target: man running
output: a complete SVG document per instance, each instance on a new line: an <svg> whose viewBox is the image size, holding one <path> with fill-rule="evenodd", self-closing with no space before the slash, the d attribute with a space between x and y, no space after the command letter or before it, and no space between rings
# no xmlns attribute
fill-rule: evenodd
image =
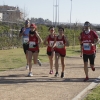
<svg viewBox="0 0 100 100"><path fill-rule="evenodd" d="M27 20L25 22L25 27L21 28L21 30L19 36L20 38L22 35L22 40L23 48L26 58L26 69L29 69L28 60L28 53L29 43L28 45L29 37L30 26L30 22L31 21Z"/></svg>
<svg viewBox="0 0 100 100"><path fill-rule="evenodd" d="M90 26L91 28L91 25L87 20L84 24L84 30L80 35L80 40L82 44L82 49L83 57L84 65L84 69L86 77L84 80L85 81L89 80L88 73L88 58L90 62L90 66L93 72L94 71L95 71L94 63L96 50L96 43L97 43L99 39L97 33L95 31L91 30Z"/></svg>

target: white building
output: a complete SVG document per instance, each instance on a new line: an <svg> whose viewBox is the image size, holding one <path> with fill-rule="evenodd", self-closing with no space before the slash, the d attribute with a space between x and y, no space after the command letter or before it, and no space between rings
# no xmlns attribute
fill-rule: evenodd
<svg viewBox="0 0 100 100"><path fill-rule="evenodd" d="M3 14L1 12L0 15L0 21L2 21Z"/></svg>
<svg viewBox="0 0 100 100"><path fill-rule="evenodd" d="M2 13L2 21L16 22L20 20L23 20L23 14L19 9L19 7L16 7L5 5L1 6L0 7L0 13Z"/></svg>

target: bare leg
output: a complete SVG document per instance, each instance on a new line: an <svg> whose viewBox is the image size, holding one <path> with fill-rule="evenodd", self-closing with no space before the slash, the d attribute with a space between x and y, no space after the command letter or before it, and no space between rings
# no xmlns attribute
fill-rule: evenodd
<svg viewBox="0 0 100 100"><path fill-rule="evenodd" d="M84 69L86 77L88 77L88 62L84 62Z"/></svg>
<svg viewBox="0 0 100 100"><path fill-rule="evenodd" d="M55 66L56 72L58 72L59 64L58 65L59 57L60 55L57 53L55 53Z"/></svg>
<svg viewBox="0 0 100 100"><path fill-rule="evenodd" d="M31 72L32 66L32 52L30 51L28 51L28 55L29 63L29 72Z"/></svg>
<svg viewBox="0 0 100 100"><path fill-rule="evenodd" d="M95 68L94 65L89 64L91 65L90 66L93 72L94 70L95 72Z"/></svg>
<svg viewBox="0 0 100 100"><path fill-rule="evenodd" d="M28 64L28 50L27 50L25 56L26 56L27 66Z"/></svg>
<svg viewBox="0 0 100 100"><path fill-rule="evenodd" d="M39 54L37 50L34 54L33 52L33 60L34 64L37 64L38 54Z"/></svg>
<svg viewBox="0 0 100 100"><path fill-rule="evenodd" d="M54 53L53 51L51 56L47 56L49 57L50 69L52 72L53 70L53 61Z"/></svg>
<svg viewBox="0 0 100 100"><path fill-rule="evenodd" d="M82 46L80 46L81 52L80 56L81 58L83 53L82 52Z"/></svg>
<svg viewBox="0 0 100 100"><path fill-rule="evenodd" d="M86 76L87 77L83 80L86 81L89 79L88 74L88 62L84 62L84 71Z"/></svg>
<svg viewBox="0 0 100 100"><path fill-rule="evenodd" d="M65 65L64 62L64 57L61 57L61 62L62 68L62 72L64 72Z"/></svg>

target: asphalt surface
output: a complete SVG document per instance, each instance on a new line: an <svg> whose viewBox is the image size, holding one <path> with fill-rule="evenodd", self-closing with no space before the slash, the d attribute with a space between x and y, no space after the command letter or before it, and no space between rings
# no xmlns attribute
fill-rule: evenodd
<svg viewBox="0 0 100 100"><path fill-rule="evenodd" d="M89 69L89 77L90 77L89 81L85 82L83 82L83 80L85 77L83 66L83 62L82 58L78 57L66 57L65 62L66 65L65 70L65 77L63 78L60 77L61 73L61 65L59 68L59 77L54 77L54 74L50 75L49 72L49 64L47 63L43 63L42 66L35 65L34 64L32 69L33 73L33 77L27 77L28 73L28 70L25 69L25 67L23 67L16 69L11 70L2 72L0 72L0 100L72 100L92 83L97 79L99 84L100 80L96 77L99 77L100 73L100 53L97 53L97 56L95 62L96 71L93 72L90 67ZM88 90L81 96L80 100L86 95L90 90ZM76 98L76 100L79 100L79 99ZM54 72L55 74L55 70L54 68Z"/></svg>

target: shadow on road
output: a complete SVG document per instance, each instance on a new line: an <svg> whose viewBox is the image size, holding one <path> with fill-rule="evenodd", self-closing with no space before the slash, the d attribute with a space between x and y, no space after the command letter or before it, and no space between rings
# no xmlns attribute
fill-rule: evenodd
<svg viewBox="0 0 100 100"><path fill-rule="evenodd" d="M24 75L20 74L21 75L14 75L4 76L0 76L0 84L13 84L24 83L28 83L37 82L35 83L42 82L83 82L84 79L82 78L67 78L53 77L49 78L51 77L45 76L38 77L32 76L34 77L28 77ZM96 81L94 82L99 83L100 81L100 79L98 78L91 78L86 82L93 82Z"/></svg>

